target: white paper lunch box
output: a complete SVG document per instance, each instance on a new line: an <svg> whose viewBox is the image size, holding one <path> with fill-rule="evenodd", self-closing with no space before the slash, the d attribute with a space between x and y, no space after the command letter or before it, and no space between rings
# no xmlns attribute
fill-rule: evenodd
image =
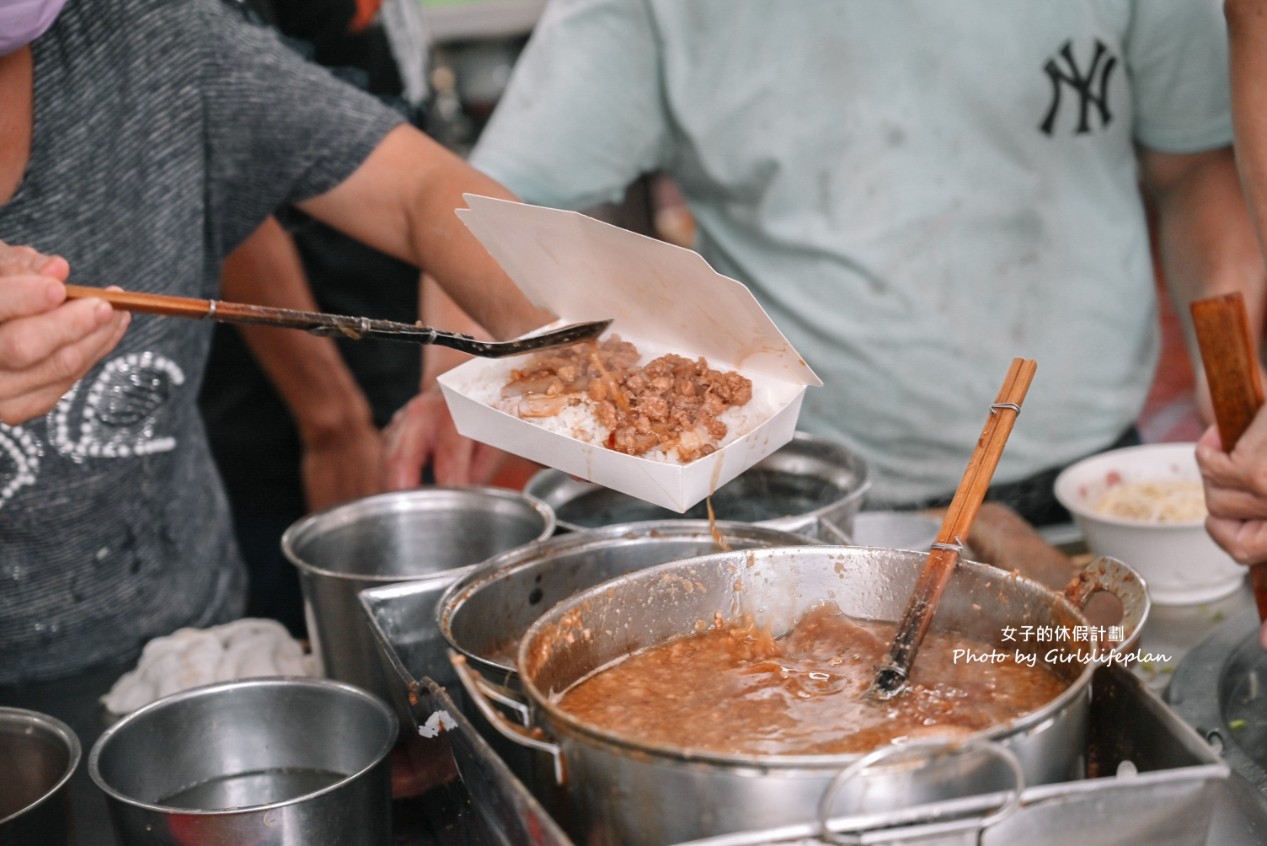
<svg viewBox="0 0 1267 846"><path fill-rule="evenodd" d="M581 214L467 194L468 207L456 213L530 299L561 317L559 324L613 318L609 331L635 344L645 360L667 353L706 358L711 368L736 370L753 381L752 412L742 426L734 426L717 451L686 464L628 455L555 432L488 405L527 357L474 359L443 374L438 380L460 434L665 508L683 512L792 439L805 388L822 384L742 283L717 273L695 252L613 226Z"/></svg>

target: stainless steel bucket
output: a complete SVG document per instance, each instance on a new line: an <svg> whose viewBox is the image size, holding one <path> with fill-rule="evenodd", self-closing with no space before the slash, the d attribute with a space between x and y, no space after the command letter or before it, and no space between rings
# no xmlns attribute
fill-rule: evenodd
<svg viewBox="0 0 1267 846"><path fill-rule="evenodd" d="M44 714L23 709L2 707L0 711L0 764L4 769L0 791L0 846L25 846L32 844L63 846L69 842L70 809L67 786L81 759L81 744L72 730L62 722Z"/></svg>
<svg viewBox="0 0 1267 846"><path fill-rule="evenodd" d="M871 483L865 461L843 445L799 431L792 440L716 491L710 498L716 519L753 524L801 534L828 543L850 543L853 518L860 509ZM622 523L672 519L707 519L707 503L699 503L682 515L549 468L534 475L523 490L547 503L554 511L559 529L575 531Z"/></svg>
<svg viewBox="0 0 1267 846"><path fill-rule="evenodd" d="M780 635L812 608L829 601L856 619L898 620L927 557L919 552L833 546L760 549L710 555L656 566L610 581L558 604L536 621L522 638L517 661L532 716L532 733L498 722L505 735L551 756L571 801L571 834L579 843L657 846L736 831L765 829L814 819L819 803L838 774L860 760L858 755L799 756L726 754L647 744L577 720L557 706L557 695L593 671L636 650L688 634L717 618L738 622L746 616ZM1011 573L971 562L961 562L938 606L933 626L1009 650L1056 654L1050 668L1070 682L1068 688L1041 709L975 735L972 739L997 743L1018 760L1027 783L1064 782L1082 773L1093 661L1064 659L1086 643L1024 641L1016 636L1021 627L1088 627L1080 609L1090 594L1107 589L1119 598L1126 612L1120 627L1128 642L1134 640L1148 613L1148 599L1142 580L1122 563L1103 558L1093 561L1068 591L1073 601ZM864 791L894 802L930 802L944 797L948 790L979 792L997 791L998 767L978 758L942 778L896 787L884 778L868 778ZM499 714L477 694L484 686L459 660L459 674L488 719ZM852 783L835 792L840 801L859 802Z"/></svg>
<svg viewBox="0 0 1267 846"><path fill-rule="evenodd" d="M384 702L356 687L325 679L271 678L224 683L183 691L145 706L111 726L92 747L88 763L90 777L106 795L116 835L122 846L306 846L356 844L384 846L391 843L391 798L388 754L397 739L397 718Z"/></svg>
<svg viewBox="0 0 1267 846"><path fill-rule="evenodd" d="M447 586L473 566L494 554L551 536L555 527L552 510L535 498L509 490L487 487L431 487L364 498L305 517L287 529L281 541L284 552L299 571L309 635L326 676L360 686L390 701L392 693L356 594L362 589L404 581L415 581L437 599ZM435 646L428 673L441 685L452 680L441 637L434 629L434 605L421 620L426 630L419 635Z"/></svg>

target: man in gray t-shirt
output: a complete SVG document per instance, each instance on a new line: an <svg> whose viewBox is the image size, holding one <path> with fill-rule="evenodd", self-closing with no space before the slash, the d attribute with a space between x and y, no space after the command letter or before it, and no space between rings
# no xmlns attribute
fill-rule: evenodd
<svg viewBox="0 0 1267 846"><path fill-rule="evenodd" d="M49 30L0 57L0 110L20 118L0 131L0 483L0 685L63 676L100 663L130 660L147 640L185 625L206 626L241 614L244 584L222 491L195 406L212 326L165 317L119 315L93 300L62 303L59 281L206 298L216 296L220 260L277 208L289 204L434 274L504 336L539 325L547 317L533 308L452 215L464 191L507 196L381 105L286 51L271 34L215 0L69 0ZM6 245L29 245L53 260Z"/></svg>

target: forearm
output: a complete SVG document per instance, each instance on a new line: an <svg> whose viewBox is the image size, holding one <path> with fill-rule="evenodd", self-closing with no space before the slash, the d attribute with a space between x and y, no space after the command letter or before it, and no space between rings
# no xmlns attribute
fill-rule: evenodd
<svg viewBox="0 0 1267 846"><path fill-rule="evenodd" d="M412 127L402 126L390 133L363 164L341 184L325 194L301 204L305 211L371 246L415 264L431 275L459 307L498 338L514 337L550 321L553 317L530 301L457 217L455 210L466 206L463 194L472 193L514 200L509 192Z"/></svg>
<svg viewBox="0 0 1267 846"><path fill-rule="evenodd" d="M1267 244L1267 143L1267 53L1267 0L1226 0L1224 7L1228 23L1230 80L1237 166L1239 170L1252 217L1259 237Z"/></svg>
<svg viewBox="0 0 1267 846"><path fill-rule="evenodd" d="M354 426L372 426L371 412L363 394L332 340L293 330L263 326L241 326L240 332L260 367L288 406L304 443L318 443ZM318 309L307 282L297 250L289 236L275 220L270 218L226 259L221 277L224 299L313 312Z"/></svg>
<svg viewBox="0 0 1267 846"><path fill-rule="evenodd" d="M1171 156L1153 153L1144 155L1145 184L1154 202L1160 258L1169 293L1184 327L1184 335L1195 369L1201 374L1200 356L1195 341L1189 306L1194 299L1238 292L1244 297L1254 339L1262 338L1263 311L1267 301L1267 272L1230 148L1191 156Z"/></svg>

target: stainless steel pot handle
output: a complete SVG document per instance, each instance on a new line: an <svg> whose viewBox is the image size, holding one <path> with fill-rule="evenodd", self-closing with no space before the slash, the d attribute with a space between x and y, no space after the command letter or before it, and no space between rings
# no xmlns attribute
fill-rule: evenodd
<svg viewBox="0 0 1267 846"><path fill-rule="evenodd" d="M471 671L482 694L489 699L516 715L522 727L530 728L532 724L531 712L527 703L515 696L511 690L505 687L489 681L477 672Z"/></svg>
<svg viewBox="0 0 1267 846"><path fill-rule="evenodd" d="M521 728L510 722L489 703L488 698L497 696L496 688L490 685L471 669L464 656L449 649L450 661L458 678L471 701L494 729L505 738L519 745L550 755L552 759L556 781L561 786L565 781L565 770L561 747L528 734L532 728L530 716L525 706L512 699L508 701L524 708L525 727Z"/></svg>
<svg viewBox="0 0 1267 846"><path fill-rule="evenodd" d="M1123 615L1119 625L1123 628L1124 636L1110 653L1123 653L1132 651L1137 645L1150 609L1150 604L1146 584L1140 575L1121 561L1107 556L1100 556L1089 562L1073 580L1063 589L1063 594L1079 611L1084 610L1091 597L1100 592L1107 592L1117 598L1123 606Z"/></svg>
<svg viewBox="0 0 1267 846"><path fill-rule="evenodd" d="M900 755L922 765L934 757L950 754L982 753L996 757L1008 767L1015 782L1008 791L1006 798L998 808L983 816L956 820L956 826L961 829L973 829L980 832L1010 816L1020 805L1025 785L1025 777L1022 765L1016 755L1007 747L983 738L965 740L926 740L881 747L861 757L837 774L828 785L818 803L817 820L820 830L817 836L822 842L852 846L864 843L865 830L833 831L830 824L833 799L840 787L852 779L862 776L866 771ZM932 810L936 802L904 809L904 813L914 825L920 822L919 811L926 807ZM893 824L890 820L883 824L888 828ZM935 814L929 814L928 820L935 819Z"/></svg>

